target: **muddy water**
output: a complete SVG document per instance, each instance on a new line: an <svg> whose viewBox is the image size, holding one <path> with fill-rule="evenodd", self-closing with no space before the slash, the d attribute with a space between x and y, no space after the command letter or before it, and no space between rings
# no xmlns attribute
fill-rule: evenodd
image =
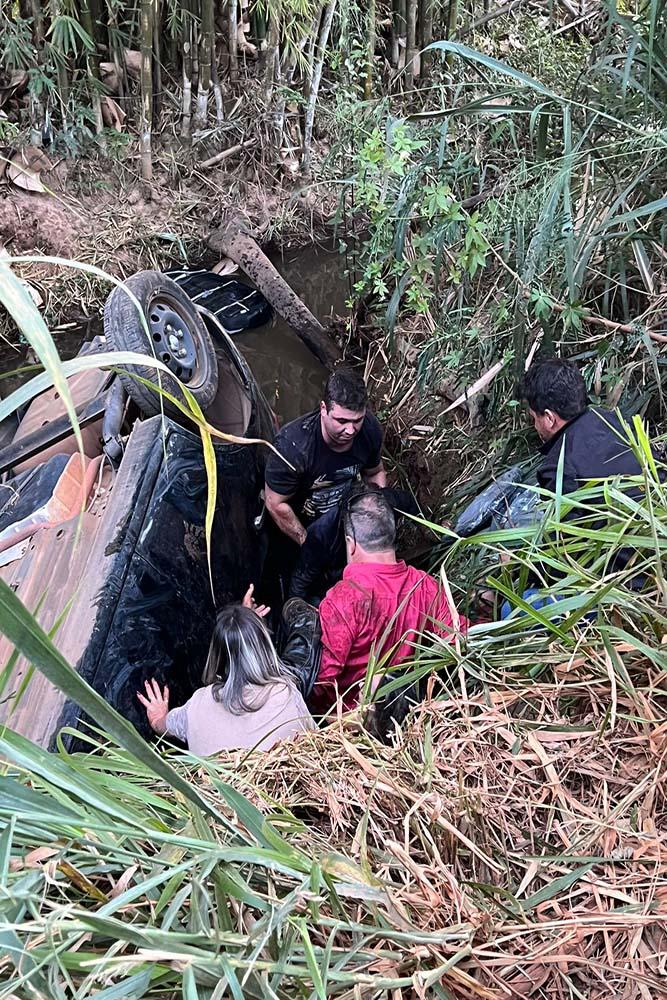
<svg viewBox="0 0 667 1000"><path fill-rule="evenodd" d="M27 366L34 365L38 359L25 343L21 343L17 332L15 342L11 344L0 340L0 398L4 398L27 381L41 370L40 368L23 370ZM67 360L76 356L83 342L91 339L97 334L102 332L102 318L92 317L84 322L67 324L51 331L61 359Z"/></svg>
<svg viewBox="0 0 667 1000"><path fill-rule="evenodd" d="M285 322L276 315L270 325L238 335L234 339L246 358L272 407L283 423L314 408L319 402L327 371ZM344 260L336 250L312 246L273 257L273 263L298 295L325 326L333 316L345 316L347 312L345 302L349 295L347 279L344 275Z"/></svg>

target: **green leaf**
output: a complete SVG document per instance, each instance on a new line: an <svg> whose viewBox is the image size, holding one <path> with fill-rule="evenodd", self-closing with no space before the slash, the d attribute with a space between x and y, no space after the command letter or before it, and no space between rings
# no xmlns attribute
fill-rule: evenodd
<svg viewBox="0 0 667 1000"><path fill-rule="evenodd" d="M11 850L15 824L16 820L16 816L12 815L4 829L0 835L0 887L6 888L7 884L7 877L9 869L9 863L11 855Z"/></svg>
<svg viewBox="0 0 667 1000"><path fill-rule="evenodd" d="M319 1000L327 1000L326 990L322 980L319 968L310 938L307 925L305 919L301 918L297 922L300 934L304 944L305 954L307 965L313 980L314 991Z"/></svg>
<svg viewBox="0 0 667 1000"><path fill-rule="evenodd" d="M119 982L113 986L94 993L94 1000L141 1000L145 995L150 986L152 974L152 969L150 968L139 972Z"/></svg>
<svg viewBox="0 0 667 1000"><path fill-rule="evenodd" d="M618 216L613 216L606 221L597 232L601 232L613 226L623 225L648 215L659 214L663 212L667 209L667 195L656 200L639 206Z"/></svg>
<svg viewBox="0 0 667 1000"><path fill-rule="evenodd" d="M5 262L0 261L0 302L11 315L24 337L35 351L45 368L45 375L60 394L71 423L80 454L83 456L83 442L74 404L59 355L53 339L26 286L21 283ZM2 414L0 421L5 418Z"/></svg>
<svg viewBox="0 0 667 1000"><path fill-rule="evenodd" d="M482 53L456 42L443 40L432 43L424 51L436 50L457 55L464 59L475 62L503 75L514 79L533 90L553 100L562 100L540 82L508 65Z"/></svg>
<svg viewBox="0 0 667 1000"><path fill-rule="evenodd" d="M521 906L524 912L528 912L540 904L564 892L583 877L593 867L593 863L587 863L552 881L525 900L521 901Z"/></svg>

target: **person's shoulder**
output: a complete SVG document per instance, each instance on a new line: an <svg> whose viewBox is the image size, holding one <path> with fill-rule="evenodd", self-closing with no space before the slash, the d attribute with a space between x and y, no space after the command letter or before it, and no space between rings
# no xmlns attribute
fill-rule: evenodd
<svg viewBox="0 0 667 1000"><path fill-rule="evenodd" d="M292 711L296 708L295 714L299 714L298 710L301 706L301 696L295 684L285 679L278 679L267 686L267 690L266 699L263 705L263 710L272 716L277 713L283 712Z"/></svg>
<svg viewBox="0 0 667 1000"><path fill-rule="evenodd" d="M418 587L422 587L428 590L436 591L441 587L440 583L430 574L423 570L417 568L405 563L405 576L411 586Z"/></svg>
<svg viewBox="0 0 667 1000"><path fill-rule="evenodd" d="M203 711L209 712L215 710L224 712L225 710L221 703L216 700L213 693L213 685L209 684L195 690L184 706L188 713L200 713Z"/></svg>
<svg viewBox="0 0 667 1000"><path fill-rule="evenodd" d="M208 684L195 690L187 704L198 705L206 703L218 703L214 697L213 690L214 684Z"/></svg>
<svg viewBox="0 0 667 1000"><path fill-rule="evenodd" d="M308 457L312 454L316 438L318 413L315 411L290 422L280 429L274 441L274 446L279 454L271 452L267 460L267 480L271 486L271 479L279 477L281 481L284 476L290 478L293 474L279 456L281 455L288 459L291 464L295 466L298 472L302 472L308 461Z"/></svg>
<svg viewBox="0 0 667 1000"><path fill-rule="evenodd" d="M319 411L314 410L295 419L284 425L278 432L276 436L275 443L295 443L314 434L317 430L319 415Z"/></svg>
<svg viewBox="0 0 667 1000"><path fill-rule="evenodd" d="M320 604L320 618L330 612L340 611L341 607L348 608L355 600L359 599L363 596L359 587L353 580L344 577L331 587L327 592Z"/></svg>
<svg viewBox="0 0 667 1000"><path fill-rule="evenodd" d="M621 428L621 420L617 411L614 411L598 406L589 407L586 413L589 422L594 423L597 428L601 426L616 431Z"/></svg>

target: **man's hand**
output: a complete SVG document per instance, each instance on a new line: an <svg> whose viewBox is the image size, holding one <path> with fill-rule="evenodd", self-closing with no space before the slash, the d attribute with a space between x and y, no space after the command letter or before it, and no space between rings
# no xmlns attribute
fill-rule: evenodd
<svg viewBox="0 0 667 1000"><path fill-rule="evenodd" d="M270 612L270 607L263 605L257 605L253 597L254 589L254 584L251 583L242 601L243 606L252 610L261 618L266 617Z"/></svg>
<svg viewBox="0 0 667 1000"><path fill-rule="evenodd" d="M166 732L166 721L169 708L169 688L165 685L163 692L155 679L145 681L146 696L137 691L137 697L146 709L148 720L152 728L157 734L162 735Z"/></svg>

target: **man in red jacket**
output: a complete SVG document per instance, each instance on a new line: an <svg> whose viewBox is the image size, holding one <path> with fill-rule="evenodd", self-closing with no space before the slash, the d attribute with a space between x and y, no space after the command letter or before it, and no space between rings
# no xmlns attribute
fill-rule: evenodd
<svg viewBox="0 0 667 1000"><path fill-rule="evenodd" d="M445 593L434 578L396 558L394 511L381 493L369 491L353 496L344 515L347 563L342 580L327 593L319 608L319 628L321 632L321 656L311 700L314 710L326 712L340 695L347 710L357 703L371 657L382 660L384 667L395 666L411 658L419 634L425 631L454 638L452 612ZM302 601L295 599L286 605L284 618L287 624L317 614ZM458 627L464 632L468 623L462 616Z"/></svg>

